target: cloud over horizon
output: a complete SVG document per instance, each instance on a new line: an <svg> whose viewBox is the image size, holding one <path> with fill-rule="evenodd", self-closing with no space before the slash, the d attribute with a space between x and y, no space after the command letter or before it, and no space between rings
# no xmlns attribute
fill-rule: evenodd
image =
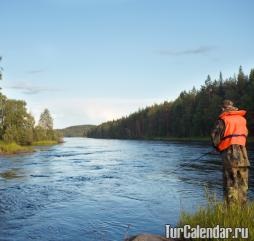
<svg viewBox="0 0 254 241"><path fill-rule="evenodd" d="M167 49L161 50L160 49L159 54L164 55L174 56L189 55L195 55L204 54L210 52L217 48L214 46L199 46L201 47L190 49L182 50L176 51L178 50L173 50Z"/></svg>
<svg viewBox="0 0 254 241"><path fill-rule="evenodd" d="M59 91L59 89L46 87L42 86L38 86L28 84L30 83L25 82L18 82L13 85L5 87L9 89L11 89L20 90L23 94L32 95L37 94L42 92L55 91Z"/></svg>

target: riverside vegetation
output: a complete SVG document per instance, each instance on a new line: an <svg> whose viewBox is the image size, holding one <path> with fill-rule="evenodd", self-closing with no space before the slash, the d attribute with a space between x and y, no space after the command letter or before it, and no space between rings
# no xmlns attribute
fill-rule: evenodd
<svg viewBox="0 0 254 241"><path fill-rule="evenodd" d="M228 206L225 202L217 200L216 195L206 192L207 202L207 206L201 207L194 213L189 213L182 211L180 215L180 219L178 225L179 227L183 227L185 225L189 225L192 227L197 227L197 225L203 228L209 228L218 226L228 228L229 226L233 230L236 228L248 228L247 234L245 229L242 237L240 232L239 235L237 239L232 239L233 232L231 236L232 240L237 240L239 241L246 240L246 235L248 236L249 240L253 240L254 234L254 225L253 221L254 213L254 202L252 201L248 202L247 204L242 206L235 204ZM194 240L201 241L217 241L222 240L217 238L197 238Z"/></svg>
<svg viewBox="0 0 254 241"><path fill-rule="evenodd" d="M20 100L15 100L9 99L5 96L0 93L1 108L0 109L1 115L0 124L1 122L0 131L0 154L13 154L33 151L32 146L39 145L49 145L56 144L60 143L62 138L60 133L53 129L53 120L48 109L45 109L41 115L38 125L35 125L35 121L33 116L29 113L27 111L25 102Z"/></svg>

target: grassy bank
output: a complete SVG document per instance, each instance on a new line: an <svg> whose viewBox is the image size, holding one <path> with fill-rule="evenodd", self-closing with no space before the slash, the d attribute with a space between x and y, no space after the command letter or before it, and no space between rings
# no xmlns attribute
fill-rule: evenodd
<svg viewBox="0 0 254 241"><path fill-rule="evenodd" d="M58 141L54 141L46 140L44 141L40 141L34 142L33 141L32 146L45 146L56 145L60 143Z"/></svg>
<svg viewBox="0 0 254 241"><path fill-rule="evenodd" d="M43 141L33 142L31 146L22 146L17 144L13 142L14 143L6 143L2 141L0 141L0 155L7 155L24 153L28 153L33 152L35 151L33 147L34 146L47 146L56 145L60 143L62 142L52 141Z"/></svg>
<svg viewBox="0 0 254 241"><path fill-rule="evenodd" d="M7 155L11 154L26 153L32 152L35 150L30 146L21 146L15 143L12 143L8 144L1 141L0 142L0 155Z"/></svg>
<svg viewBox="0 0 254 241"><path fill-rule="evenodd" d="M208 227L212 228L217 226L221 227L232 228L232 229L237 228L248 228L248 239L242 237L240 231L238 233L238 238L233 239L231 233L228 240L236 240L240 241L245 240L253 240L254 236L254 224L253 220L254 214L254 201L250 202L244 206L237 205L233 205L229 207L222 201L213 201L209 200L207 207L201 207L193 214L182 212L180 216L180 220L178 226L182 227L187 224L191 226L192 228L198 225L203 228L204 227ZM193 240L202 241L216 241L223 240L225 239L213 238L198 238ZM246 234L246 229L243 232L242 234Z"/></svg>

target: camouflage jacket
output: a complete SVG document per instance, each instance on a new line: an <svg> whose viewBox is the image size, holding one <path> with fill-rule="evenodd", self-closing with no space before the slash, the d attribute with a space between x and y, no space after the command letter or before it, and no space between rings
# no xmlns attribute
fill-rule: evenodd
<svg viewBox="0 0 254 241"><path fill-rule="evenodd" d="M222 164L226 167L243 167L250 166L246 149L244 146L236 145L234 144L225 150L221 152L222 158L224 163ZM216 149L224 135L225 129L225 125L223 120L219 119L218 119L211 133L212 144Z"/></svg>

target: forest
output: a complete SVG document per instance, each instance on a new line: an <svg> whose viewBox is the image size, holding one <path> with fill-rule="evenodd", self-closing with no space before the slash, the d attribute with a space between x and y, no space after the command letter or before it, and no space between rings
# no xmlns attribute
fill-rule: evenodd
<svg viewBox="0 0 254 241"><path fill-rule="evenodd" d="M189 91L184 91L173 101L166 101L161 104L154 104L153 106L147 107L120 119L106 122L99 125L88 132L87 136L95 138L108 138L133 139L179 137L208 137L213 126L221 111L220 105L224 99L229 99L233 101L236 107L247 110L247 116L249 135L254 135L254 70L253 68L247 76L240 65L238 75L224 79L222 73L220 73L218 79L212 80L209 74L203 85L198 89L194 88Z"/></svg>

